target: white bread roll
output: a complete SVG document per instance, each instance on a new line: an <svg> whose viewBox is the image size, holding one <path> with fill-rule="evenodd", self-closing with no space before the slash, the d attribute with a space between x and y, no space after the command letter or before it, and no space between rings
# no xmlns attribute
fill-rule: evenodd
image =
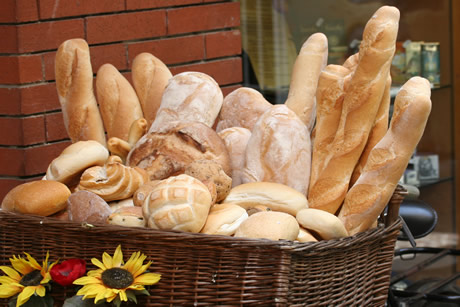
<svg viewBox="0 0 460 307"><path fill-rule="evenodd" d="M235 127L242 127L251 131L258 118L273 105L266 100L261 93L254 89L246 87L240 87L230 93L225 97L217 120L216 131L219 132L225 129Z"/></svg>
<svg viewBox="0 0 460 307"><path fill-rule="evenodd" d="M413 77L403 85L396 98L389 130L377 145L371 150L366 164L359 178L353 187L348 192L343 206L340 212L339 216L351 235L368 229L381 213L389 201L424 131L431 109L430 97L431 93L429 80L419 77Z"/></svg>
<svg viewBox="0 0 460 307"><path fill-rule="evenodd" d="M134 89L126 78L111 64L103 64L97 72L96 81L96 92L97 100L107 134L107 138L116 137L125 141L128 141L129 130L133 122L143 117L141 106L138 98Z"/></svg>
<svg viewBox="0 0 460 307"><path fill-rule="evenodd" d="M143 204L143 214L147 221L148 228L167 230L176 230L188 232L199 232L203 227L206 221L212 202L212 197L207 187L200 181L188 175L183 174L178 176L173 176L161 181L153 187L152 191L148 195Z"/></svg>
<svg viewBox="0 0 460 307"><path fill-rule="evenodd" d="M88 141L79 141L70 145L64 149L60 155L52 161L48 167L45 178L48 180L54 180L69 185L77 183L83 171L92 166L101 165L105 164L109 156L108 149L96 141L90 140Z"/></svg>
<svg viewBox="0 0 460 307"><path fill-rule="evenodd" d="M243 176L243 172L245 161L245 156L247 144L251 135L250 130L242 127L234 127L230 128L227 128L217 133L222 138L224 142L230 157L231 162L232 174L232 187L242 184Z"/></svg>
<svg viewBox="0 0 460 307"><path fill-rule="evenodd" d="M296 218L299 224L306 229L315 233L325 240L342 238L348 236L348 232L340 219L335 215L325 211L318 209L309 208L298 211Z"/></svg>
<svg viewBox="0 0 460 307"><path fill-rule="evenodd" d="M285 103L289 108L295 112L311 132L314 124L316 113L316 102L315 98L318 81L321 72L327 64L328 52L328 44L327 37L322 33L315 33L308 38L303 44L294 64L289 89L288 97Z"/></svg>
<svg viewBox="0 0 460 307"><path fill-rule="evenodd" d="M93 91L93 73L90 58L89 47L86 41L82 39L71 39L63 42L59 47L56 54L55 63L55 70L56 86L59 100L62 110L65 126L68 134L72 142L91 140L95 140L105 146L106 140L103 123Z"/></svg>
<svg viewBox="0 0 460 307"><path fill-rule="evenodd" d="M183 72L172 77L169 81L165 89L162 97L161 104L157 112L156 118L149 129L149 132L159 131L164 125L174 121L195 121L200 122L210 127L212 127L220 111L223 101L223 94L218 84L213 78L206 74L198 72Z"/></svg>
<svg viewBox="0 0 460 307"><path fill-rule="evenodd" d="M184 173L186 167L195 161L202 160L211 160L217 162L228 176L231 176L231 164L228 152L223 141L213 129L202 123L198 122L172 122L164 125L159 131L150 132L142 137L133 148L128 155L127 160L127 165L132 166L137 166L146 170L149 174L151 180L159 180L168 178L168 177Z"/></svg>
<svg viewBox="0 0 460 307"><path fill-rule="evenodd" d="M266 182L274 182L287 185L306 195L309 183L311 162L311 144L309 131L305 125L294 112L284 105L274 105L261 116L253 128L251 136L248 141L245 156L245 166L243 170L243 183L263 181Z"/></svg>
<svg viewBox="0 0 460 307"><path fill-rule="evenodd" d="M282 184L270 182L254 182L239 185L239 186L232 188L229 194L223 202L226 203L235 204L247 209L260 205L265 206L274 211L278 211L288 213L294 216L302 209L308 208L308 203L305 195L290 187Z"/></svg>
<svg viewBox="0 0 460 307"><path fill-rule="evenodd" d="M299 234L297 238L296 237L296 241L303 242L318 242L318 241L309 231L302 227L300 227L299 232Z"/></svg>
<svg viewBox="0 0 460 307"><path fill-rule="evenodd" d="M248 218L248 215L245 209L237 205L231 204L214 204L211 208L205 224L201 232L206 234L225 235L233 235L244 220Z"/></svg>
<svg viewBox="0 0 460 307"><path fill-rule="evenodd" d="M311 207L321 209L335 214L343 202L348 189L351 175L363 151L376 116L384 91L394 53L400 14L396 7L383 6L374 14L365 27L359 53L359 62L353 74L344 98L342 114L334 140L324 151L330 153L325 159L324 168L320 170L317 180L310 183L308 198Z"/></svg>
<svg viewBox="0 0 460 307"><path fill-rule="evenodd" d="M2 210L34 215L45 216L49 216L65 209L67 206L66 202L71 193L67 186L59 182L51 180L39 180L21 184L15 187L8 192L4 198L1 205Z"/></svg>
<svg viewBox="0 0 460 307"><path fill-rule="evenodd" d="M134 59L132 65L132 78L134 87L139 98L143 113L149 128L156 116L157 111L160 106L163 93L169 80L173 76L169 69L161 60L149 53L144 52L137 55Z"/></svg>
<svg viewBox="0 0 460 307"><path fill-rule="evenodd" d="M299 231L299 225L295 218L291 215L283 212L267 211L269 212L259 212L252 215L242 222L236 231L234 236L236 237L268 239L277 241L280 240L289 240L293 241L298 237Z"/></svg>
<svg viewBox="0 0 460 307"><path fill-rule="evenodd" d="M121 207L110 215L107 219L107 223L113 225L123 226L128 227L146 227L146 222L143 216L142 207Z"/></svg>
<svg viewBox="0 0 460 307"><path fill-rule="evenodd" d="M128 207L132 207L134 206L134 202L133 197L109 202L108 205L109 205L112 212L114 212L121 208Z"/></svg>

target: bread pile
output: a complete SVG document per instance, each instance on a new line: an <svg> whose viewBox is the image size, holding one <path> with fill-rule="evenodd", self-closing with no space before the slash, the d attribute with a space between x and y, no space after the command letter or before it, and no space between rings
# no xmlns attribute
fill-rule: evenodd
<svg viewBox="0 0 460 307"><path fill-rule="evenodd" d="M44 179L16 187L6 196L2 204L3 210L42 215L80 222L110 224L274 240L296 240L302 242L335 239L361 232L373 226L392 195L424 130L431 107L429 81L419 77L412 78L401 89L394 102L394 112L389 123L390 90L391 80L389 70L394 53L400 12L394 7L382 6L366 24L359 52L347 59L343 65L327 65L328 42L325 35L317 33L308 38L302 47L294 66L289 94L285 104L272 105L255 89L241 87L224 97L219 86L211 76L197 72L186 72L173 75L162 61L149 53L139 54L132 63L132 85L113 65L105 64L97 71L94 89L88 44L82 39L67 40L59 47L56 57L56 84L67 131L73 143L51 162Z"/></svg>

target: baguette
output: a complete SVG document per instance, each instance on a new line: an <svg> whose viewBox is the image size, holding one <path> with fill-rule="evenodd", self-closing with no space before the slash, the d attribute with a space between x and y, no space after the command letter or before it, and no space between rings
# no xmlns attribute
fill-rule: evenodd
<svg viewBox="0 0 460 307"><path fill-rule="evenodd" d="M332 213L336 213L343 201L347 192L351 176L367 141L370 131L375 120L379 105L382 98L387 80L392 59L395 49L399 18L399 11L396 7L382 6L367 23L364 31L359 53L359 62L354 72L349 86L346 91L339 125L333 141L328 148L322 149L330 153L325 160L324 168L319 170L317 181L311 183L309 189L309 202L311 207L324 210Z"/></svg>
<svg viewBox="0 0 460 307"><path fill-rule="evenodd" d="M65 127L70 138L73 143L80 141L94 140L106 146L106 138L102 119L97 104L93 89L93 73L91 65L89 47L86 41L82 39L71 39L63 42L59 47L56 54L55 63L55 70L56 86L59 100L62 110Z"/></svg>
<svg viewBox="0 0 460 307"><path fill-rule="evenodd" d="M362 173L357 181L347 194L343 207L338 215L351 235L368 229L380 214L390 199L402 174L405 170L410 159L423 133L431 110L430 91L430 82L422 77L413 77L402 87L395 100L395 106L389 129L383 138L372 150Z"/></svg>
<svg viewBox="0 0 460 307"><path fill-rule="evenodd" d="M104 64L98 69L96 80L96 91L99 107L107 134L108 139L116 137L127 142L130 128L133 122L138 119L143 117L141 106L138 98L133 88L126 78L111 64Z"/></svg>
<svg viewBox="0 0 460 307"><path fill-rule="evenodd" d="M285 103L289 108L295 112L311 132L313 127L315 118L316 106L315 96L319 77L322 70L326 66L328 54L328 44L327 37L321 33L315 33L308 38L302 46L294 64L291 79L288 97Z"/></svg>

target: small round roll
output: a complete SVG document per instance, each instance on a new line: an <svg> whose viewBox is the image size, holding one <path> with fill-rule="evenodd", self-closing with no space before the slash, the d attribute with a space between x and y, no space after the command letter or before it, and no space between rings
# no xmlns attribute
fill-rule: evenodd
<svg viewBox="0 0 460 307"><path fill-rule="evenodd" d="M258 212L248 217L236 230L235 237L256 238L263 238L277 241L278 240L289 240L293 241L298 237L299 231L299 225L295 218L291 215L283 212L267 211L269 212Z"/></svg>
<svg viewBox="0 0 460 307"><path fill-rule="evenodd" d="M248 215L245 209L239 206L232 204L216 204L211 207L206 223L200 233L220 235L228 235L230 236L234 234L236 230L241 224L244 220L248 218Z"/></svg>
<svg viewBox="0 0 460 307"><path fill-rule="evenodd" d="M348 236L348 233L344 225L340 219L335 215L323 210L310 208L308 208L299 211L296 216L298 223L303 227L308 230L313 231L317 234L323 239L327 240L332 239L336 239Z"/></svg>
<svg viewBox="0 0 460 307"><path fill-rule="evenodd" d="M108 224L121 226L132 227L145 227L146 222L143 216L142 209L141 207L137 207L133 206L134 207L124 207L120 208L110 215L107 220Z"/></svg>

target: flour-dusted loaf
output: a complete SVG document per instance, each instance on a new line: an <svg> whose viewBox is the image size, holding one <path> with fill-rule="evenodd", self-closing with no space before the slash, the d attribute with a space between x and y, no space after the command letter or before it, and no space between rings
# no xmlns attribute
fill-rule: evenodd
<svg viewBox="0 0 460 307"><path fill-rule="evenodd" d="M93 72L91 64L89 47L86 41L82 39L70 39L63 42L58 48L55 59L55 74L57 91L67 132L72 142L91 140L95 140L105 146L106 140L103 123L97 104L93 88Z"/></svg>
<svg viewBox="0 0 460 307"><path fill-rule="evenodd" d="M396 97L393 113L389 129L383 138L374 147L370 153L364 168L359 178L347 194L343 207L340 212L339 217L344 223L350 234L366 230L374 223L390 199L423 133L431 110L430 89L429 81L420 77L414 77L405 83Z"/></svg>
<svg viewBox="0 0 460 307"><path fill-rule="evenodd" d="M221 108L223 101L223 94L217 82L210 76L204 73L190 71L178 74L172 77L169 81L163 93L161 103L156 115L155 119L149 129L149 132L157 131L172 121L195 121L200 122L210 127L213 126Z"/></svg>
<svg viewBox="0 0 460 307"><path fill-rule="evenodd" d="M309 184L311 161L311 144L309 131L304 123L300 120L296 114L285 105L275 105L264 113L259 119L255 125L247 144L242 182L244 183L253 182L274 182L287 185L295 189L301 193L306 194Z"/></svg>

